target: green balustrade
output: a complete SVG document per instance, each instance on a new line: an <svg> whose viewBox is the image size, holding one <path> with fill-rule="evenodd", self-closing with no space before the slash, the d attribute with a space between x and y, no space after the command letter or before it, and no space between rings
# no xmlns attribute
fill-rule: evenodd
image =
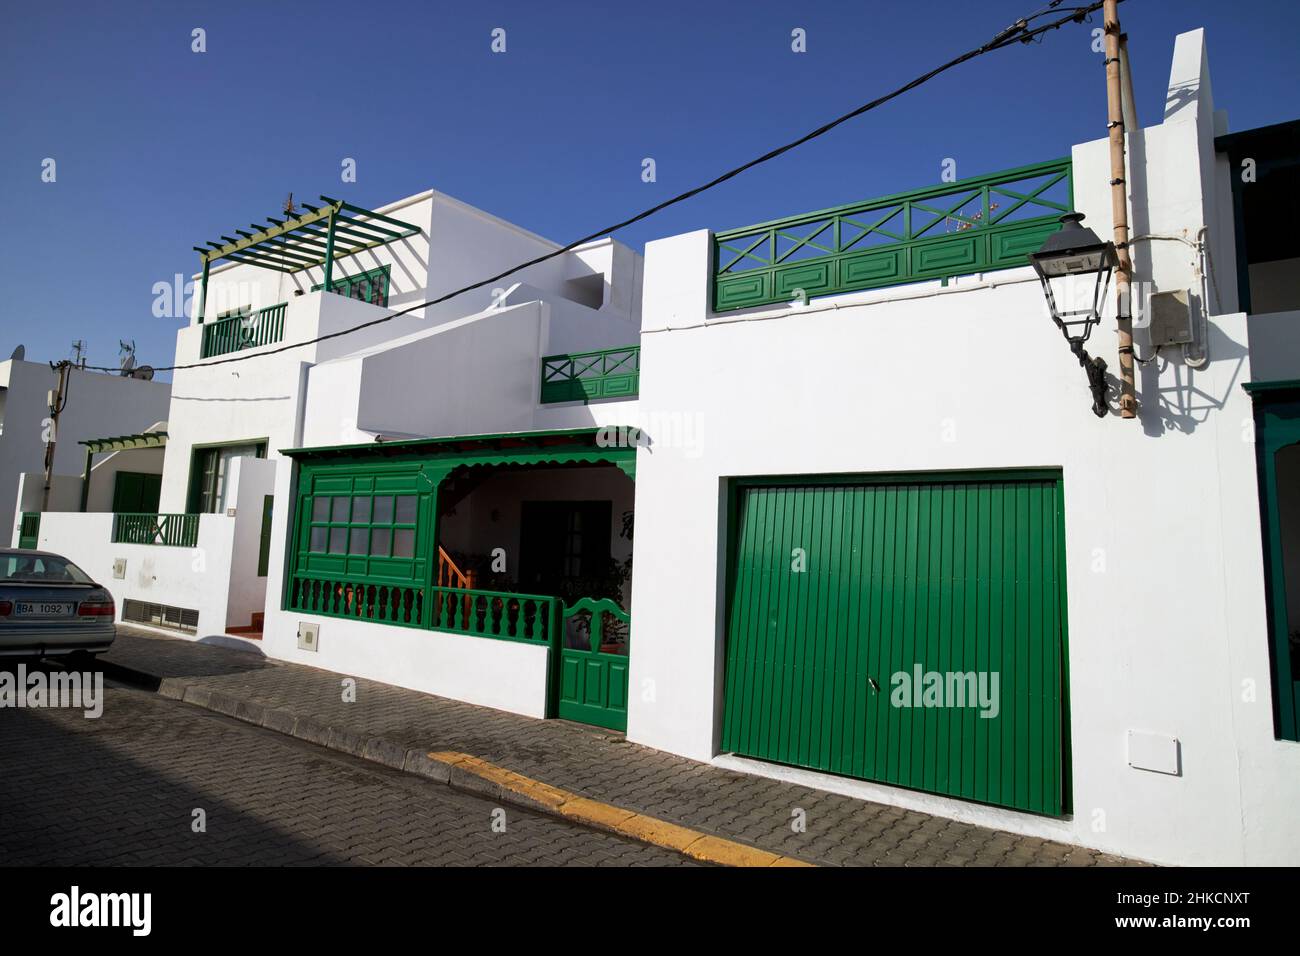
<svg viewBox="0 0 1300 956"><path fill-rule="evenodd" d="M237 315L204 324L201 357L206 358L252 348L256 348L282 341L287 303L282 303L245 315Z"/></svg>
<svg viewBox="0 0 1300 956"><path fill-rule="evenodd" d="M543 357L541 371L542 380L540 401L544 404L573 401L589 401L595 399L636 397L639 390L639 369L640 345L577 353L560 354Z"/></svg>
<svg viewBox="0 0 1300 956"><path fill-rule="evenodd" d="M197 545L200 514L191 514L115 513L112 531L112 542L119 543L183 547L193 547Z"/></svg>
<svg viewBox="0 0 1300 956"><path fill-rule="evenodd" d="M1027 254L1038 249L1047 237L1060 228L1059 217L1073 208L1071 159L1061 159L717 233L713 242L713 310L719 312L777 303L790 303L814 297L1028 265Z"/></svg>

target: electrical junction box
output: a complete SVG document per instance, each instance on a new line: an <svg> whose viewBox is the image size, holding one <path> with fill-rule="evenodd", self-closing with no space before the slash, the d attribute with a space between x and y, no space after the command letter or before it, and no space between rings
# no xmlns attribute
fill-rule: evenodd
<svg viewBox="0 0 1300 956"><path fill-rule="evenodd" d="M299 649L314 652L318 651L319 635L319 625L315 623L299 622L297 634Z"/></svg>
<svg viewBox="0 0 1300 956"><path fill-rule="evenodd" d="M1150 318L1150 332L1151 344L1153 348L1178 345L1191 345L1194 341L1189 291L1185 290L1153 293L1149 300Z"/></svg>
<svg viewBox="0 0 1300 956"><path fill-rule="evenodd" d="M113 577L120 580L125 578L125 574L127 559L123 558L115 558L113 564Z"/></svg>
<svg viewBox="0 0 1300 956"><path fill-rule="evenodd" d="M1129 730L1127 736L1128 764L1135 769L1145 770L1177 776L1180 776L1180 745L1176 738L1165 735Z"/></svg>

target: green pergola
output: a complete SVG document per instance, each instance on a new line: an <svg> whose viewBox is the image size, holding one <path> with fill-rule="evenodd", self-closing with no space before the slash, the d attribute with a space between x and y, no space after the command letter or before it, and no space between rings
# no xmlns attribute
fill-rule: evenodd
<svg viewBox="0 0 1300 956"><path fill-rule="evenodd" d="M105 452L114 452L145 448L166 447L169 432L160 430L130 435L82 440L78 443L86 447L82 480L80 509L84 512L87 504L90 478L94 455Z"/></svg>
<svg viewBox="0 0 1300 956"><path fill-rule="evenodd" d="M202 278L198 314L200 323L204 318L210 266L222 259L287 273L294 273L316 266L324 267L323 289L329 291L334 260L419 234L419 226L322 195L323 207L302 202L304 213L285 219L268 218L268 224L250 224L251 232L235 228L236 237L221 235L222 242L208 242L208 248L194 246L201 256Z"/></svg>

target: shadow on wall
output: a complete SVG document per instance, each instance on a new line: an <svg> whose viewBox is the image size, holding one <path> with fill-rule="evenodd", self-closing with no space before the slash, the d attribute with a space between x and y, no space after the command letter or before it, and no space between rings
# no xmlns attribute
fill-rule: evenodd
<svg viewBox="0 0 1300 956"><path fill-rule="evenodd" d="M1242 343L1232 341L1210 320L1209 309L1199 289L1188 289L1193 323L1206 329L1209 362L1237 362L1222 395L1214 395L1201 384L1212 382L1207 365L1199 369L1186 364L1180 346L1170 351L1176 358L1152 355L1148 326L1134 327L1137 355L1153 356L1148 361L1137 364L1136 385L1139 408L1138 416L1147 437L1159 437L1170 432L1190 434L1215 411L1223 408L1231 389L1237 385L1248 350ZM1150 196L1145 131L1137 130L1128 137L1130 191L1131 195ZM1149 241L1132 245L1132 255L1135 277L1152 276L1154 258ZM1130 237L1146 236L1151 233L1149 210L1145 203L1132 203ZM1165 114L1166 119L1197 97L1195 86L1171 92ZM1112 410L1118 406L1119 379L1110 372L1119 370L1113 364L1107 375ZM1157 290L1148 283L1134 282L1134 298ZM1162 385L1161 379L1171 374L1173 383ZM1149 305L1141 311L1149 315Z"/></svg>
<svg viewBox="0 0 1300 956"><path fill-rule="evenodd" d="M1167 360L1160 358L1141 366L1138 380L1139 416L1145 434L1155 438L1172 431L1189 434L1209 419L1212 412L1223 409L1231 390L1238 386L1248 351L1243 344L1232 340L1213 322L1208 324L1208 349L1211 362L1236 362L1231 374L1218 395L1207 390L1214 382L1206 369L1197 369L1185 364L1181 359ZM1161 384L1162 374L1166 375L1172 370L1172 384Z"/></svg>

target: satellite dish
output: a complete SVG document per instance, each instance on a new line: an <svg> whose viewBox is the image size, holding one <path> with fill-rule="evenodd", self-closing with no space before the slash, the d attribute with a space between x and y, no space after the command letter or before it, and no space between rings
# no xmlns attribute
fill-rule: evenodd
<svg viewBox="0 0 1300 956"><path fill-rule="evenodd" d="M133 354L128 354L122 361L120 374L124 377L131 376L135 367L135 359Z"/></svg>
<svg viewBox="0 0 1300 956"><path fill-rule="evenodd" d="M15 347L11 355L11 360L20 361L25 358L25 345L20 344Z"/></svg>
<svg viewBox="0 0 1300 956"><path fill-rule="evenodd" d="M132 378L148 381L152 381L154 377L155 371L152 366L144 365L134 369L129 373Z"/></svg>

